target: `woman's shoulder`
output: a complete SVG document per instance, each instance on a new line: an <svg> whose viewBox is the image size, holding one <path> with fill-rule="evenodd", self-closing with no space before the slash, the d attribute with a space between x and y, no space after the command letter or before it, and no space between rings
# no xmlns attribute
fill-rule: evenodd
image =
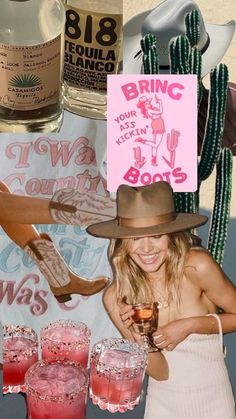
<svg viewBox="0 0 236 419"><path fill-rule="evenodd" d="M117 294L117 286L116 282L114 282L108 287L107 287L103 294L103 303L106 311L110 317L111 319L119 330L121 325L118 324L120 323L119 316L119 312Z"/></svg>
<svg viewBox="0 0 236 419"><path fill-rule="evenodd" d="M116 294L116 283L114 282L112 282L105 290L103 294L103 300L105 307L109 306L115 302L117 301Z"/></svg>
<svg viewBox="0 0 236 419"><path fill-rule="evenodd" d="M203 274L210 270L216 263L212 256L207 249L200 247L194 247L189 250L188 254L186 259L185 268L189 268L196 274Z"/></svg>

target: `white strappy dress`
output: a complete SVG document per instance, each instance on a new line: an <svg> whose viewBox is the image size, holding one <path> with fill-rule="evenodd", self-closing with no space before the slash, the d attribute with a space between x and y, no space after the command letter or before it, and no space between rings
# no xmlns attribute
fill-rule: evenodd
<svg viewBox="0 0 236 419"><path fill-rule="evenodd" d="M235 403L224 358L222 329L220 319L216 314L211 314L217 319L219 327L219 334L210 335L196 334L191 334L172 351L164 351L169 367L169 379L165 381L157 381L149 377L144 419L236 419L235 407Z"/></svg>

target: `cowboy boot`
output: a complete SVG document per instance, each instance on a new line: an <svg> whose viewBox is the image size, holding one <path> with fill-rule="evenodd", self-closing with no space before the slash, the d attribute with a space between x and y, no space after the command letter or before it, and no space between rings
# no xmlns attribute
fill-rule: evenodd
<svg viewBox="0 0 236 419"><path fill-rule="evenodd" d="M24 250L37 265L40 271L47 280L49 284L50 288L58 302L62 303L71 300L71 294L79 294L85 296L96 294L106 287L110 281L108 277L99 277L94 280L88 280L76 275L68 268L60 254L55 247L52 241L48 235L44 233L42 233L39 238L27 243Z"/></svg>
<svg viewBox="0 0 236 419"><path fill-rule="evenodd" d="M116 201L111 199L112 198L102 196L95 193L87 192L81 193L74 189L60 189L54 194L49 204L50 214L53 220L60 224L87 225L108 220L114 218L116 215Z"/></svg>

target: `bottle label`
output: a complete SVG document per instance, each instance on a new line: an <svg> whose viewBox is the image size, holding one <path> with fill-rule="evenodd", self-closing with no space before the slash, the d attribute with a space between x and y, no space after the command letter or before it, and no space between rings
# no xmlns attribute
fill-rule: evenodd
<svg viewBox="0 0 236 419"><path fill-rule="evenodd" d="M121 46L122 24L122 14L103 14L82 10L66 5L65 48L64 79L71 86L99 91L106 91L107 87L107 75L117 73Z"/></svg>
<svg viewBox="0 0 236 419"><path fill-rule="evenodd" d="M29 46L16 46L0 44L0 106L16 110L35 110L50 105L58 103L60 94L61 72L61 34L58 37L48 42L41 44Z"/></svg>

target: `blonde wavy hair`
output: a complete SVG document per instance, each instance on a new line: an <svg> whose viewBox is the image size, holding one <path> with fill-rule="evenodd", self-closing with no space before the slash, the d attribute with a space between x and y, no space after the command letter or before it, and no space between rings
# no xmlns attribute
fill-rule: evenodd
<svg viewBox="0 0 236 419"><path fill-rule="evenodd" d="M117 286L117 297L128 303L133 304L147 301L154 302L154 298L152 286L148 276L134 261L129 254L130 239L111 239L108 253L110 262L114 272ZM178 307L181 301L180 287L181 283L181 279L183 275L187 256L191 247L199 247L199 240L197 243L196 236L184 231L175 233L168 234L168 245L167 256L165 262L165 291L168 303L174 302Z"/></svg>

